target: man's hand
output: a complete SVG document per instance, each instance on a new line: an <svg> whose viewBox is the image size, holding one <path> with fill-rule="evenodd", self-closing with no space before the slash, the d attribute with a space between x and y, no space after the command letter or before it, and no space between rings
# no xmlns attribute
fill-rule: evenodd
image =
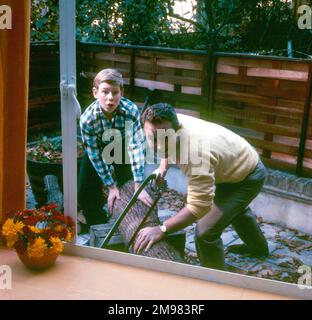
<svg viewBox="0 0 312 320"><path fill-rule="evenodd" d="M117 187L115 185L108 188L109 189L108 202L108 208L110 213L112 214L114 203L116 199L120 199L119 191Z"/></svg>
<svg viewBox="0 0 312 320"><path fill-rule="evenodd" d="M161 181L163 181L165 177L168 170L166 169L168 168L164 168L160 166L153 172L153 173L157 175L157 178Z"/></svg>
<svg viewBox="0 0 312 320"><path fill-rule="evenodd" d="M152 206L154 201L153 200L149 194L144 190L146 189L143 189L138 197L139 201L140 200L149 207L151 207ZM135 183L135 191L137 191L140 186L140 184L139 183Z"/></svg>
<svg viewBox="0 0 312 320"><path fill-rule="evenodd" d="M154 226L156 227L148 227L144 228L139 231L138 236L136 242L134 246L134 252L137 254L141 254L144 249L145 252L148 251L155 242L159 241L165 237L165 233L161 231L159 226Z"/></svg>
<svg viewBox="0 0 312 320"><path fill-rule="evenodd" d="M161 161L159 167L153 172L159 175L158 176L162 179L164 179L167 173L168 169L168 159L161 159Z"/></svg>

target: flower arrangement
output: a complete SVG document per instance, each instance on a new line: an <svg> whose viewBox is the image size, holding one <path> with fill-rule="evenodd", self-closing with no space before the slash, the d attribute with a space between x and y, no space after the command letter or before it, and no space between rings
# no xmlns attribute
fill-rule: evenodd
<svg viewBox="0 0 312 320"><path fill-rule="evenodd" d="M17 253L21 255L27 254L29 258L40 258L49 253L60 254L63 250L63 245L62 241L68 241L73 238L75 230L75 225L73 221L70 217L65 217L61 212L56 209L59 206L55 204L49 204L38 209L24 210L11 213L0 229L0 235L1 237L9 248L15 248Z"/></svg>

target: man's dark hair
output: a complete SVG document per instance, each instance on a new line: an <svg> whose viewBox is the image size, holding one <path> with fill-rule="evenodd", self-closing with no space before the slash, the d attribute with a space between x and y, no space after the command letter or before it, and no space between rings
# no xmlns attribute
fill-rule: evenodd
<svg viewBox="0 0 312 320"><path fill-rule="evenodd" d="M163 121L170 121L174 130L178 130L180 127L179 121L178 120L177 115L174 109L170 104L164 103L157 103L146 108L142 114L141 117L141 122L143 127L146 121L148 121L154 124L158 124Z"/></svg>

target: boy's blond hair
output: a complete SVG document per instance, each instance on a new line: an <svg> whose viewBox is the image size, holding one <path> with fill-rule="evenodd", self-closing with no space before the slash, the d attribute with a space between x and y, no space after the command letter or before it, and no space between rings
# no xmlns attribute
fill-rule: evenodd
<svg viewBox="0 0 312 320"><path fill-rule="evenodd" d="M98 89L101 83L106 82L110 84L116 85L120 86L120 89L123 89L123 81L122 74L116 69L111 68L107 68L102 70L95 76L93 83L93 87L97 89Z"/></svg>

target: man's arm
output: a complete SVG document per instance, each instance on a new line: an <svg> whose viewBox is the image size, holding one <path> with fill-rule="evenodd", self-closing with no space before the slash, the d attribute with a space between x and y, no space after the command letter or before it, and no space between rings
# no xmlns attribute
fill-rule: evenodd
<svg viewBox="0 0 312 320"><path fill-rule="evenodd" d="M190 225L196 221L197 219L191 212L187 207L182 208L177 214L168 219L162 223L166 226L167 230L167 233L173 233L182 229Z"/></svg>
<svg viewBox="0 0 312 320"><path fill-rule="evenodd" d="M137 240L134 246L134 252L138 254L142 253L143 250L148 251L153 244L158 241L164 238L166 234L162 231L158 225L154 227L147 227L139 231L138 235ZM176 214L176 215L170 218L163 223L167 229L167 233L172 233L182 229L196 221L196 218L186 206Z"/></svg>
<svg viewBox="0 0 312 320"><path fill-rule="evenodd" d="M214 194L214 175L212 171L210 174L200 176L196 175L190 176L189 179L187 205L174 216L168 219L163 223L167 229L167 233L171 233L180 230L193 223L209 212L212 205ZM154 227L149 227L141 229L138 235L134 248L134 252L140 254L143 250L147 251L155 242L159 241L165 237L165 233L160 230L159 226Z"/></svg>

